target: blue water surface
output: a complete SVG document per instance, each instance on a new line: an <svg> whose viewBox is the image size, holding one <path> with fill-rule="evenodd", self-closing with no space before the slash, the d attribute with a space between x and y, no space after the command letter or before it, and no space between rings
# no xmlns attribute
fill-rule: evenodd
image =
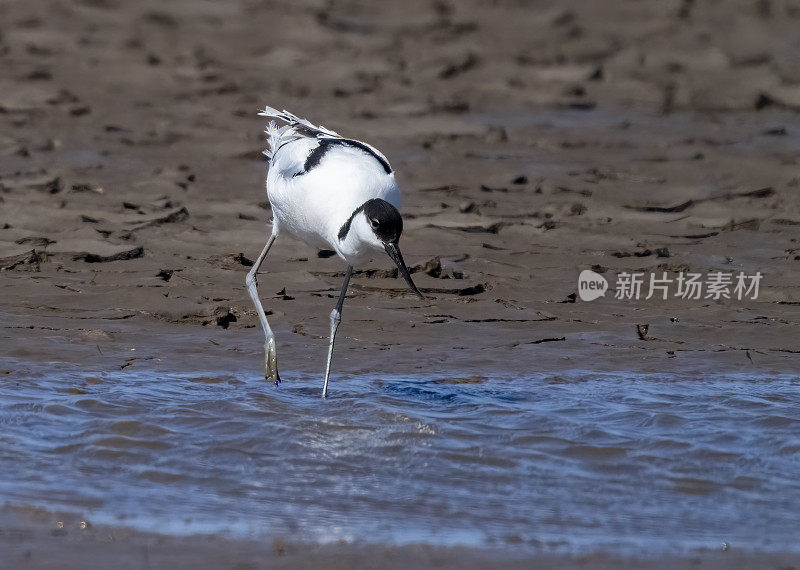
<svg viewBox="0 0 800 570"><path fill-rule="evenodd" d="M162 533L223 533L227 535L319 541L349 540L398 544L418 542L571 552L606 551L618 554L677 554L728 544L748 550L800 552L800 380L792 376L761 378L739 375L711 378L566 372L557 377L537 373L526 377L399 376L349 377L333 382L329 400L321 400L318 377L300 377L276 387L253 375L210 373L199 377L151 368L98 373L65 366L3 364L10 372L0 378L0 495L6 503L78 512L94 523L120 524Z"/></svg>

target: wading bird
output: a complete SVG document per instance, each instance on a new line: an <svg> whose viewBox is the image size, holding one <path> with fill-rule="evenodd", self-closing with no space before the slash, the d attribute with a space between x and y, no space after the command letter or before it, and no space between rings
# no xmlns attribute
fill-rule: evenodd
<svg viewBox="0 0 800 570"><path fill-rule="evenodd" d="M275 337L269 325L257 291L257 272L278 235L288 234L313 247L333 250L348 264L337 305L330 314L330 338L322 396L326 398L336 331L341 319L342 307L353 268L367 263L376 251L385 251L394 262L413 292L424 299L412 280L398 246L403 224L399 211L401 196L393 171L384 155L368 144L341 136L337 133L313 124L290 113L267 107L259 115L280 120L285 124L280 128L271 120L267 126L268 148L264 153L270 161L266 187L273 214L272 232L264 248L246 277L248 291L255 305L265 336L265 377L278 384L280 380L277 365Z"/></svg>

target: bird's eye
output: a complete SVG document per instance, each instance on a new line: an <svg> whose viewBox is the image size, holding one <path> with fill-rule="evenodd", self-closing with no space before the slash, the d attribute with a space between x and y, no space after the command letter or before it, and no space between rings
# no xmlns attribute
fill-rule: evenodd
<svg viewBox="0 0 800 570"><path fill-rule="evenodd" d="M373 229L375 229L379 227L379 221L376 219L374 219L370 218L369 221L370 224Z"/></svg>

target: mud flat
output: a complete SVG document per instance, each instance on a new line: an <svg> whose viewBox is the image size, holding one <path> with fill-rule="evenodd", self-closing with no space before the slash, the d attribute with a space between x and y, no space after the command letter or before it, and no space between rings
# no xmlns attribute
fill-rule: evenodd
<svg viewBox="0 0 800 570"><path fill-rule="evenodd" d="M0 562L10 567L29 570L52 568L54 564L66 570L107 566L156 569L180 567L205 568L304 568L321 566L337 569L408 568L462 568L473 569L495 567L518 569L534 567L548 569L668 569L697 568L719 570L735 567L744 569L783 568L799 564L798 555L776 554L742 554L734 552L702 552L689 557L663 557L659 559L623 558L602 554L578 556L549 555L527 556L510 555L502 549L474 549L462 547L435 547L423 544L396 545L344 544L302 544L277 539L270 541L240 540L204 535L180 537L139 532L124 528L86 525L86 521L60 514L26 508L0 509L3 532L0 536Z"/></svg>
<svg viewBox="0 0 800 570"><path fill-rule="evenodd" d="M734 10L668 2L651 5L567 2L496 6L420 2L413 10L299 2L279 8L258 2L212 5L98 2L34 2L3 7L3 65L0 239L2 308L12 322L75 345L58 359L80 362L82 340L121 340L160 321L174 326L164 343L202 326L239 345L242 369L257 367L261 342L242 278L268 232L269 208L263 191L262 126L254 111L264 102L290 109L385 149L406 192L404 248L430 303L413 300L380 258L372 271L355 276L342 333L339 370L445 365L485 370L500 364L543 369L580 366L588 361L598 368L796 370L797 325L800 201L797 154L796 48L790 40L799 15L790 4L739 2ZM342 263L286 239L271 254L261 286L281 344L281 360L288 373L317 370ZM611 279L622 271L763 272L758 300L617 300L610 294L591 303L574 302L578 272L591 266ZM7 351L22 349L50 358L46 350L32 350L36 333L5 327ZM636 324L650 324L647 340L638 337Z"/></svg>

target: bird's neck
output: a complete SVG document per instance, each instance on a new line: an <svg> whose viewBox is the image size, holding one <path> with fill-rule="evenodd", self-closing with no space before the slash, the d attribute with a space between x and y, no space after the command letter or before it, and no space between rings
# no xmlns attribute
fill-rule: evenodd
<svg viewBox="0 0 800 570"><path fill-rule="evenodd" d="M382 247L372 232L363 215L359 213L352 221L349 229L342 239L337 240L337 251L351 266L362 265L368 262L370 258L374 257L376 252L380 251Z"/></svg>

